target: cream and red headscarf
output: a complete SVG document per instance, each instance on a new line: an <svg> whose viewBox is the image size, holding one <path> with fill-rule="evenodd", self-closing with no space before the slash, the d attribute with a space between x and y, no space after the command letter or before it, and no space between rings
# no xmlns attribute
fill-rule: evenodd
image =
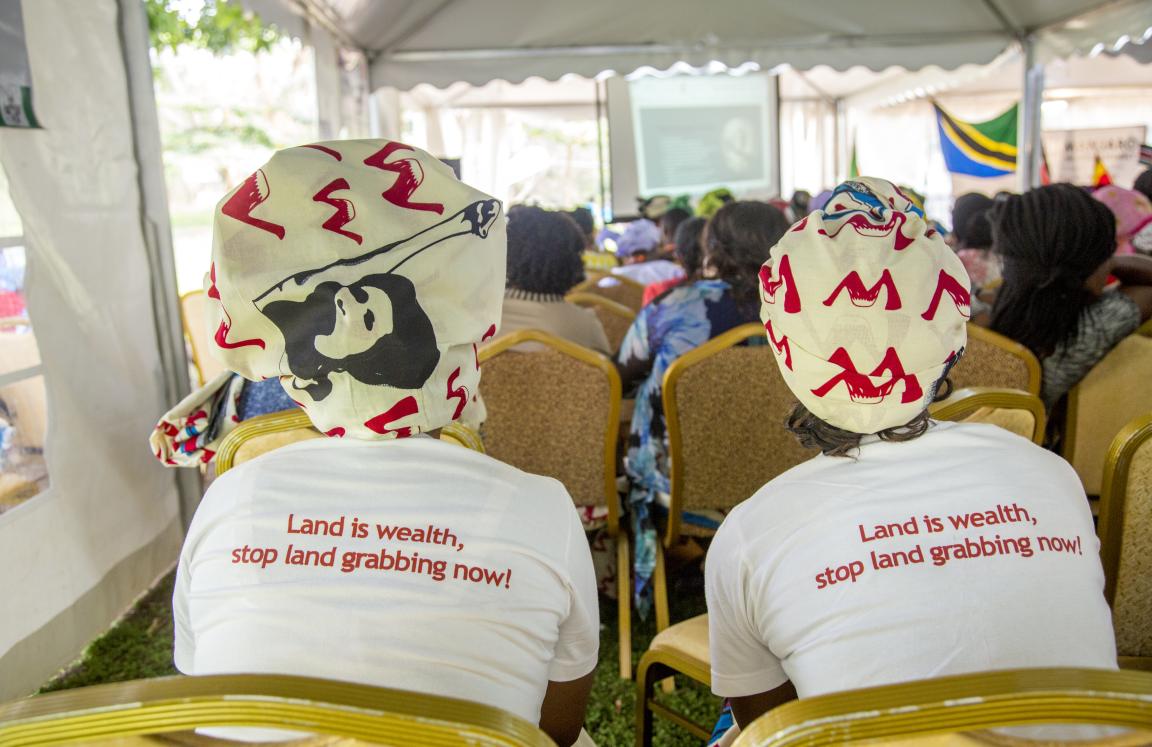
<svg viewBox="0 0 1152 747"><path fill-rule="evenodd" d="M963 352L970 309L970 281L961 262L924 218L923 211L901 190L885 180L862 178L840 184L824 207L796 223L774 248L761 271L762 317L783 376L790 389L811 413L833 426L867 435L911 421L931 402L938 382Z"/></svg>
<svg viewBox="0 0 1152 747"><path fill-rule="evenodd" d="M421 150L383 139L321 142L280 151L219 202L215 214L212 265L205 283L209 304L208 325L217 359L251 381L275 377L320 430L330 436L375 439L401 437L434 429L466 416L477 420L479 369L475 346L496 333L504 291L506 248L504 222L499 202L457 180L450 168ZM154 440L172 429L161 427L181 416L175 411L164 418Z"/></svg>

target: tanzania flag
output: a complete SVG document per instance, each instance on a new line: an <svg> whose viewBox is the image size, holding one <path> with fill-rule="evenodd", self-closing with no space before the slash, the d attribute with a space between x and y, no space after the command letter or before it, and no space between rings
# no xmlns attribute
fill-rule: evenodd
<svg viewBox="0 0 1152 747"><path fill-rule="evenodd" d="M982 177L992 177L1013 173L1016 169L1018 104L992 120L980 123L971 123L958 120L934 102L940 136L941 145L948 170L953 173Z"/></svg>
<svg viewBox="0 0 1152 747"><path fill-rule="evenodd" d="M858 163L856 144L853 142L849 167L849 172L848 177L851 181L859 178L860 174Z"/></svg>

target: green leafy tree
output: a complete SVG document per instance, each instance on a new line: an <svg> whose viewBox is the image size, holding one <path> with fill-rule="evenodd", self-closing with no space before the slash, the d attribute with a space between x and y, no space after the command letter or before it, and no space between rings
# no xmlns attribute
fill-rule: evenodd
<svg viewBox="0 0 1152 747"><path fill-rule="evenodd" d="M264 24L258 15L245 10L238 3L225 0L199 0L199 6L190 13L183 13L176 9L174 0L144 0L148 17L152 47L157 50L170 49L174 51L185 45L206 49L217 55L229 54L238 51L258 52L268 50L281 37L275 27Z"/></svg>

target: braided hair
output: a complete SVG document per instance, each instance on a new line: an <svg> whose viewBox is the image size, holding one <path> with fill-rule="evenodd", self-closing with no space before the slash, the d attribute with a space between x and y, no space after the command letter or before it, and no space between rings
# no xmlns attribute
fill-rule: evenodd
<svg viewBox="0 0 1152 747"><path fill-rule="evenodd" d="M1115 251L1115 218L1108 208L1079 188L1067 183L1038 187L1022 195L1012 195L997 204L992 210L993 250L1002 257L1004 282L998 293L991 315L991 328L1021 343L1041 358L1051 355L1059 345L1076 338L1081 315L1097 298L1084 284Z"/></svg>
<svg viewBox="0 0 1152 747"><path fill-rule="evenodd" d="M703 240L705 260L703 265L713 276L727 281L731 287L732 296L741 310L754 317L759 305L758 277L759 269L768 258L770 251L789 229L789 222L781 210L767 203L751 201L736 201L724 204L707 223Z"/></svg>

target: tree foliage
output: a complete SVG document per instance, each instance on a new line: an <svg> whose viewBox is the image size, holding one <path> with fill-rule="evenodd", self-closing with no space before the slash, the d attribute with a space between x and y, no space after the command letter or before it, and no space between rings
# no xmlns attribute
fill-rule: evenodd
<svg viewBox="0 0 1152 747"><path fill-rule="evenodd" d="M174 0L144 0L148 17L152 48L157 50L168 49L175 51L184 46L206 49L217 55L229 54L238 51L258 52L267 50L281 37L275 27L264 24L257 14L247 11L237 2L225 0L199 0L189 9L187 2L180 7L188 9L183 12L175 7L179 4Z"/></svg>

